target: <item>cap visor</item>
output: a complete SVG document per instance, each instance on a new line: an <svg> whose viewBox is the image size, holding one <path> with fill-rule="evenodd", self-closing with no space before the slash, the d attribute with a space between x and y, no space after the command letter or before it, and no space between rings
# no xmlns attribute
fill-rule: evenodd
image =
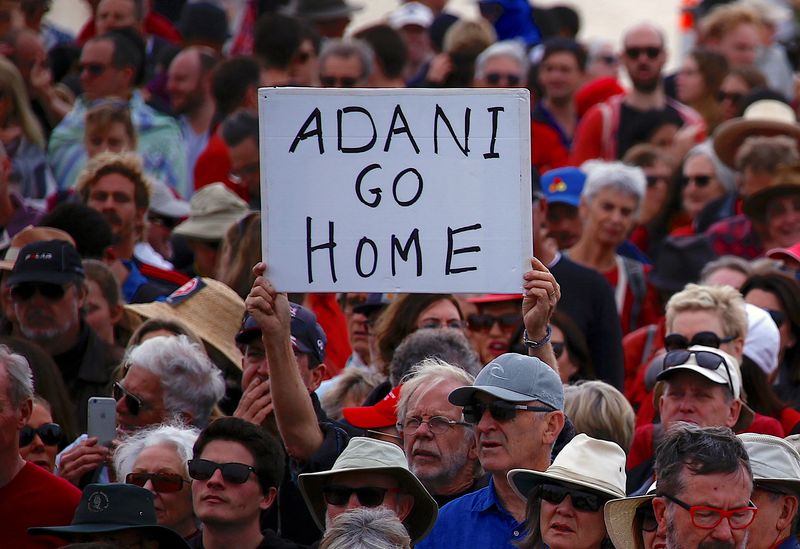
<svg viewBox="0 0 800 549"><path fill-rule="evenodd" d="M25 272L11 273L8 278L7 283L10 286L27 282L35 282L48 283L61 285L80 279L76 274L69 273L45 272L41 271Z"/></svg>
<svg viewBox="0 0 800 549"><path fill-rule="evenodd" d="M468 386L458 388L451 392L448 398L451 403L458 406L463 406L469 404L473 399L475 394L479 392L491 395L503 400L511 402L522 402L536 400L529 395L526 395L502 388L490 386Z"/></svg>

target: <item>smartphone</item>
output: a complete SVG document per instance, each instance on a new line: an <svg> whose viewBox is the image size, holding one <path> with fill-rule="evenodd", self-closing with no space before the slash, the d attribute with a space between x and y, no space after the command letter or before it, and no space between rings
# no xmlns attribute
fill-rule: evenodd
<svg viewBox="0 0 800 549"><path fill-rule="evenodd" d="M87 420L89 437L97 437L99 445L107 445L116 438L116 403L115 399L108 397L90 397L88 401L88 415Z"/></svg>

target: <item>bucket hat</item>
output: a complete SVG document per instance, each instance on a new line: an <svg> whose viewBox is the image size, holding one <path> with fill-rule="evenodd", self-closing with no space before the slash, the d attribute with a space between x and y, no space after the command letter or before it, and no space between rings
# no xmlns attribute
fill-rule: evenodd
<svg viewBox="0 0 800 549"><path fill-rule="evenodd" d="M637 536L641 536L640 532L634 531L634 523L636 511L640 506L651 503L657 492L657 483L653 482L644 496L628 497L611 500L606 503L604 510L604 518L608 535L615 547L624 548L632 548L637 547Z"/></svg>
<svg viewBox="0 0 800 549"><path fill-rule="evenodd" d="M299 18L314 21L321 21L350 16L353 13L362 9L361 5L352 5L343 0L299 0L294 15Z"/></svg>
<svg viewBox="0 0 800 549"><path fill-rule="evenodd" d="M300 490L315 522L321 530L325 530L326 505L323 495L323 487L337 476L347 472L366 473L380 473L396 480L404 492L413 497L414 503L410 513L404 521L413 544L423 539L432 528L438 515L438 505L414 474L409 470L405 454L397 445L365 437L354 437L336 461L330 470L321 472L301 474L298 480Z"/></svg>
<svg viewBox="0 0 800 549"><path fill-rule="evenodd" d="M223 238L228 228L249 213L248 205L222 183L214 183L203 187L194 194L190 201L190 214L188 219L175 227L173 233L184 237L208 241L217 241Z"/></svg>
<svg viewBox="0 0 800 549"><path fill-rule="evenodd" d="M743 205L743 211L749 218L759 222L764 222L766 215L766 209L769 202L773 199L781 196L790 195L796 195L800 196L800 166L781 166L772 181L768 186L753 193L745 198Z"/></svg>
<svg viewBox="0 0 800 549"><path fill-rule="evenodd" d="M748 433L743 433L738 436L744 445L749 457L755 486L766 486L790 492L800 496L800 453L788 442L784 439L764 434Z"/></svg>

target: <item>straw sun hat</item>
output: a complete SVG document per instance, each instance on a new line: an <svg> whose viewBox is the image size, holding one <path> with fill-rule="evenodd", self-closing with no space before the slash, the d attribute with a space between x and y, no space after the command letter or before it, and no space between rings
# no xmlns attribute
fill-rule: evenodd
<svg viewBox="0 0 800 549"><path fill-rule="evenodd" d="M641 536L641 532L634 532L634 520L637 509L644 504L650 504L657 492L656 482L654 482L643 496L628 497L612 500L606 503L604 510L605 523L608 535L615 547L622 548L633 548L642 546L637 541Z"/></svg>

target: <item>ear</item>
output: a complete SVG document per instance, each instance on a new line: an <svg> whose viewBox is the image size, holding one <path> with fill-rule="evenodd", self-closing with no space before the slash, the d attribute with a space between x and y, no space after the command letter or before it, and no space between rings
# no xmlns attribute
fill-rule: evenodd
<svg viewBox="0 0 800 549"><path fill-rule="evenodd" d="M124 313L124 307L118 304L110 305L110 317L112 324L116 325L122 318Z"/></svg>
<svg viewBox="0 0 800 549"><path fill-rule="evenodd" d="M729 411L729 415L726 422L726 425L731 428L735 425L739 418L741 410L742 403L739 399L734 399L731 404Z"/></svg>
<svg viewBox="0 0 800 549"><path fill-rule="evenodd" d="M81 309L86 305L86 301L88 294L88 288L85 282L84 282L79 285L76 290L77 298L79 302Z"/></svg>
<svg viewBox="0 0 800 549"><path fill-rule="evenodd" d="M565 421L565 416L563 412L559 411L548 413L547 421L547 425L543 433L543 443L551 445L555 442L564 427Z"/></svg>
<svg viewBox="0 0 800 549"><path fill-rule="evenodd" d="M470 443L468 450L468 457L472 462L478 460L477 438L474 434L471 438Z"/></svg>
<svg viewBox="0 0 800 549"><path fill-rule="evenodd" d="M652 505L655 513L655 517L659 525L659 529L666 529L666 523L667 519L666 514L666 502L664 498L659 496L660 497L655 497L652 501Z"/></svg>
<svg viewBox="0 0 800 549"><path fill-rule="evenodd" d="M259 502L259 509L265 510L272 506L276 500L278 492L276 487L270 487L268 491Z"/></svg>
<svg viewBox="0 0 800 549"><path fill-rule="evenodd" d="M327 364L321 363L310 371L310 384L309 391L315 391L320 386L321 382L325 379L327 372Z"/></svg>
<svg viewBox="0 0 800 549"><path fill-rule="evenodd" d="M783 497L781 513L778 519L776 526L781 531L790 527L794 521L798 510L798 497L793 495L787 495Z"/></svg>
<svg viewBox="0 0 800 549"><path fill-rule="evenodd" d="M33 399L29 398L24 401L21 405L19 411L19 416L18 420L17 425L18 430L21 430L29 421L32 413L33 403Z"/></svg>
<svg viewBox="0 0 800 549"><path fill-rule="evenodd" d="M414 503L413 497L407 494L401 494L398 498L395 511L397 515L401 522L405 520L410 513L413 507Z"/></svg>

